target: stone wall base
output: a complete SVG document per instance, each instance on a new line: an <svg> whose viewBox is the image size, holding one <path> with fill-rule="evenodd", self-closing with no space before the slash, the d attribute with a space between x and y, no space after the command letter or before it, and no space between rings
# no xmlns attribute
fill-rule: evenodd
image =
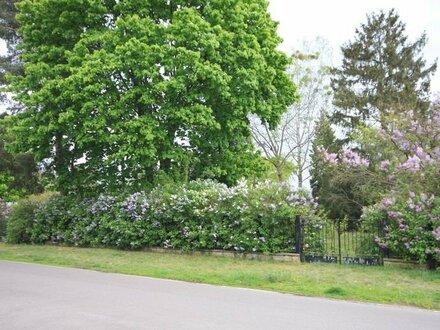
<svg viewBox="0 0 440 330"><path fill-rule="evenodd" d="M414 261L407 261L402 259L388 258L384 258L383 260L383 264L385 267L389 266L393 266L402 268L411 269L423 269L427 267L423 264L418 263Z"/></svg>
<svg viewBox="0 0 440 330"><path fill-rule="evenodd" d="M232 251L222 250L205 250L185 251L174 249L170 249L154 247L155 248L145 248L144 251L147 251L159 253L185 254L194 255L205 255L223 257L236 258L254 260L258 260L271 261L269 260L284 262L291 262L300 263L300 254L292 253L286 253L266 254L253 252L249 253L241 253Z"/></svg>

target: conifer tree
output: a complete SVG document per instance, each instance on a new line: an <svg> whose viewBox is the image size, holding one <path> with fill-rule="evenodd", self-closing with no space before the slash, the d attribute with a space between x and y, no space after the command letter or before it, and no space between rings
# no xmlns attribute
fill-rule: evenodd
<svg viewBox="0 0 440 330"><path fill-rule="evenodd" d="M311 178L310 183L312 190L312 195L316 198L318 198L321 206L329 212L330 217L337 218L343 216L343 212L338 211L339 206L334 205L334 198L331 187L332 172L329 166L329 163L324 160L322 156L324 150L329 153L335 154L339 152L341 148L336 138L327 114L326 113L322 113L316 125L315 136L312 144L311 167L310 172Z"/></svg>
<svg viewBox="0 0 440 330"><path fill-rule="evenodd" d="M4 55L0 55L0 87L7 84L6 78L6 74L10 73L18 75L22 73L23 68L19 59L19 51L17 47L20 41L20 37L18 33L19 24L16 19L16 13L17 11L15 6L18 0L0 0L0 40L6 43L6 52ZM19 111L19 104L10 102L11 101L7 99L6 94L0 91L0 102L3 102L8 105L11 110Z"/></svg>
<svg viewBox="0 0 440 330"><path fill-rule="evenodd" d="M394 9L386 13L382 11L369 15L366 22L356 29L354 40L341 47L343 58L342 66L333 70L332 87L334 91L334 105L338 108L332 116L333 121L351 129L361 124L368 124L379 123L383 128L388 116L409 109L422 113L426 112L429 106L430 79L437 67L436 62L426 67L426 62L422 56L422 50L427 41L426 34L422 34L415 42L408 41L404 24Z"/></svg>

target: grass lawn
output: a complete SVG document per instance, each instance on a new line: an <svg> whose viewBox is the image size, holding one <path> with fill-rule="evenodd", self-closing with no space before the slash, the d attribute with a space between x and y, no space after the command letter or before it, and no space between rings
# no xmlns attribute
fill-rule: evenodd
<svg viewBox="0 0 440 330"><path fill-rule="evenodd" d="M49 246L11 245L0 243L0 260L19 261L120 273L222 285L260 289L310 296L317 296L348 300L395 304L410 305L431 309L440 310L440 271L409 270L397 268L372 267L325 264L304 264L246 260L223 257L167 254L148 252L137 252L108 249Z"/></svg>

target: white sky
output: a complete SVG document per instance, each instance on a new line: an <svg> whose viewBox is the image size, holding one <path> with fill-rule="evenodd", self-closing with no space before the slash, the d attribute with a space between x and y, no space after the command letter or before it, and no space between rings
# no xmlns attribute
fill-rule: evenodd
<svg viewBox="0 0 440 330"><path fill-rule="evenodd" d="M303 1L285 0L269 0L270 4L269 9L274 20L279 21L278 33L284 40L281 49L289 53L304 39L311 39L320 36L328 40L334 54L334 65L340 65L340 46L354 38L355 30L361 23L365 23L367 14L381 10L388 11L394 7L401 19L406 25L406 31L409 37L409 41L414 41L425 31L429 40L423 51L423 53L428 65L440 56L440 0L366 0L362 1L350 0L307 0ZM440 67L432 80L431 88L433 92L440 92Z"/></svg>

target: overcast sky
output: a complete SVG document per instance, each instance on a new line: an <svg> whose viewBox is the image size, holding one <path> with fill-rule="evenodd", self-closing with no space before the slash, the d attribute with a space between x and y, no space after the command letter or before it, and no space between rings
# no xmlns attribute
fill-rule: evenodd
<svg viewBox="0 0 440 330"><path fill-rule="evenodd" d="M428 65L440 56L440 0L367 0L363 1L347 0L308 0L304 1L282 0L269 0L270 4L269 9L274 20L279 21L278 33L285 40L280 48L286 52L290 52L304 39L311 39L320 36L328 40L334 54L334 64L338 65L340 61L340 46L354 38L355 30L362 23L366 23L366 15L372 12L385 11L395 8L401 19L406 25L406 30L410 41L416 40L423 32L427 32L428 42L423 52ZM432 80L432 92L440 92L440 67Z"/></svg>

